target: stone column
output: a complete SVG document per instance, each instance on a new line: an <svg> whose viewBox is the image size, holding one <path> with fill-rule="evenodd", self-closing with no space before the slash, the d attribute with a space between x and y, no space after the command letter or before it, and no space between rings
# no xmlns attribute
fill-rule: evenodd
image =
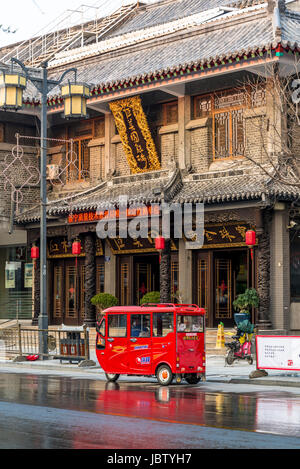
<svg viewBox="0 0 300 469"><path fill-rule="evenodd" d="M105 254L105 262L104 266L105 272L105 280L104 278L105 286L105 293L108 293L113 295L116 296L116 256L112 253L109 245L107 239L105 242L105 246L104 250Z"/></svg>
<svg viewBox="0 0 300 469"><path fill-rule="evenodd" d="M186 125L191 119L191 96L178 97L178 160L180 169L186 169L190 165L191 161L191 143L190 132L186 130Z"/></svg>
<svg viewBox="0 0 300 469"><path fill-rule="evenodd" d="M260 299L260 304L258 310L258 317L257 323L260 329L269 329L272 325L270 315L270 231L269 233L270 225L270 213L267 211L260 213L261 217L259 226L257 226L258 246L256 258L257 264L257 289Z"/></svg>
<svg viewBox="0 0 300 469"><path fill-rule="evenodd" d="M106 114L105 115L105 148L104 152L105 158L105 165L104 163L105 171L105 176L110 175L114 172L115 168L114 156L113 145L111 140L112 138L115 134L115 122L112 113L108 113Z"/></svg>
<svg viewBox="0 0 300 469"><path fill-rule="evenodd" d="M160 303L171 303L171 244L170 240L165 240L165 248L162 252L161 256L160 269Z"/></svg>
<svg viewBox="0 0 300 469"><path fill-rule="evenodd" d="M96 251L95 235L91 233L86 234L84 239L85 247L85 311L85 317L84 321L86 325L93 327L95 326L96 318L96 311L95 306L92 305L91 301L92 297L96 295L96 265L95 261Z"/></svg>
<svg viewBox="0 0 300 469"><path fill-rule="evenodd" d="M182 238L179 241L179 257L178 255L179 263L179 291L182 296L182 301L185 303L192 303L192 251L185 248L185 242Z"/></svg>
<svg viewBox="0 0 300 469"><path fill-rule="evenodd" d="M289 238L289 232L287 228L289 221L288 211L283 203L276 203L274 207L270 233L270 280L270 305L272 322L273 328L285 334L289 330L290 288L290 261Z"/></svg>

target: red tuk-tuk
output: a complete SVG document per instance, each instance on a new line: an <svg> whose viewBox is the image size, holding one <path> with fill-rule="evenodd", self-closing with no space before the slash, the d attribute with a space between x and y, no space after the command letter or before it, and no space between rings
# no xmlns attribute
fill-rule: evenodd
<svg viewBox="0 0 300 469"><path fill-rule="evenodd" d="M100 365L105 372L108 381L117 381L120 375L156 376L159 383L165 386L170 384L175 377L178 384L183 378L190 384L197 384L201 379L205 381L205 310L195 305L181 304L146 304L142 306L111 307L104 311L102 318L97 325L96 354Z"/></svg>

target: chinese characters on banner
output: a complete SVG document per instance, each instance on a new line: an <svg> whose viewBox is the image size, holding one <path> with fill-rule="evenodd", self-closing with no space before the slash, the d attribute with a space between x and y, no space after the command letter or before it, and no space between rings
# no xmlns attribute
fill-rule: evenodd
<svg viewBox="0 0 300 469"><path fill-rule="evenodd" d="M161 167L156 149L141 102L140 96L137 96L116 101L110 104L110 108L114 116L115 121L125 152L132 173L141 173L149 171L159 170Z"/></svg>
<svg viewBox="0 0 300 469"><path fill-rule="evenodd" d="M257 368L261 369L287 370L300 371L300 336L256 336L257 362Z"/></svg>

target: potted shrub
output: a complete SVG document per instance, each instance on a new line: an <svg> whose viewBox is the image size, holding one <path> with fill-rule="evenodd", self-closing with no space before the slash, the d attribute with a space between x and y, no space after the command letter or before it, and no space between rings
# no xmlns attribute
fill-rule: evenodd
<svg viewBox="0 0 300 469"><path fill-rule="evenodd" d="M251 288L253 289L248 289L242 294L238 295L236 299L233 303L234 308L238 310L240 314L248 314L250 317L251 311L251 310L254 306L256 309L259 305L259 296L256 290L256 289Z"/></svg>
<svg viewBox="0 0 300 469"><path fill-rule="evenodd" d="M97 316L101 315L102 311L110 307L117 306L118 304L118 300L115 296L108 293L99 293L92 298L91 301L92 304L97 307L98 313L97 311Z"/></svg>
<svg viewBox="0 0 300 469"><path fill-rule="evenodd" d="M145 294L140 301L140 305L142 305L146 303L160 303L160 292L154 291Z"/></svg>

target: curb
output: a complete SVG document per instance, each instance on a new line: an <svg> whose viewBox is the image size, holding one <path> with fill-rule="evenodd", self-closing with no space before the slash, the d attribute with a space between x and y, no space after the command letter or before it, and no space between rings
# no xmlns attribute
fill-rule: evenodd
<svg viewBox="0 0 300 469"><path fill-rule="evenodd" d="M100 377L104 372L100 366L93 366L79 367L78 365L70 364L65 364L62 368L62 365L49 365L51 366L35 364L25 361L27 362L11 363L6 363L4 362L0 363L0 368L13 369L23 370L24 372L29 369L31 373L33 370L51 373L50 371L71 374L69 373L82 374L87 373L96 377ZM263 378L253 378L243 377L236 378L231 376L228 379L224 378L214 378L207 376L206 381L208 383L238 384L244 384L268 386L300 388L300 379L298 381L277 380L271 377L269 379Z"/></svg>
<svg viewBox="0 0 300 469"><path fill-rule="evenodd" d="M300 379L298 383L297 382L289 381L280 381L272 379L268 380L260 378L253 379L247 378L231 378L227 380L225 379L216 379L210 380L208 377L207 382L215 383L238 384L244 384L259 385L268 386L287 387L291 387L300 388Z"/></svg>

